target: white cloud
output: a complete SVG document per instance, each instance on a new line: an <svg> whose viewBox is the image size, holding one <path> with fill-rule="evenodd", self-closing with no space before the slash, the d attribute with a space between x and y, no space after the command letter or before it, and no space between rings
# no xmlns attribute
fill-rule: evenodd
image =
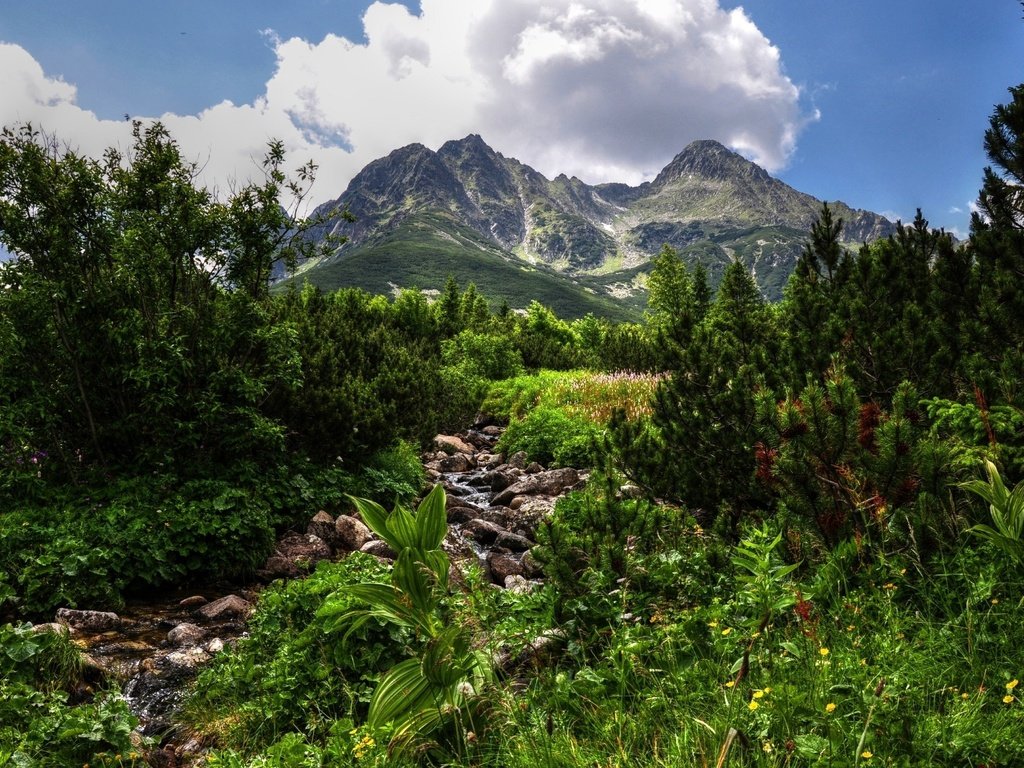
<svg viewBox="0 0 1024 768"><path fill-rule="evenodd" d="M316 43L296 38L281 40L270 30L263 34L278 56L263 95L252 104L238 105L225 101L192 116L160 115L187 153L204 165L204 180L223 189L255 175L268 138L281 138L297 163L312 157L321 166L315 194L319 201L336 197L359 167L411 141L436 146L475 131L502 153L518 158L550 176L564 172L592 182L615 180L636 183L655 174L692 139L717 138L773 171L785 166L803 126L818 115L801 113L799 89L783 74L780 55L740 8L725 12L715 0L422 0L419 15L398 4L375 2L364 13L365 44L329 34ZM100 120L77 103L74 85L47 76L32 56L17 45L0 44L0 66L6 77L0 89L0 124L31 120L93 154L112 144L127 146L130 128L124 123Z"/></svg>

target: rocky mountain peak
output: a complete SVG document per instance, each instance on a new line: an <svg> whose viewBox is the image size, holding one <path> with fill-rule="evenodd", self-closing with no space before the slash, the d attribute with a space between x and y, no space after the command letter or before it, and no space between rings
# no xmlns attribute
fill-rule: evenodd
<svg viewBox="0 0 1024 768"><path fill-rule="evenodd" d="M768 181L770 177L763 169L715 140L700 140L692 142L667 165L653 182L652 186L661 187L674 181L693 176L713 180L756 180L762 182Z"/></svg>

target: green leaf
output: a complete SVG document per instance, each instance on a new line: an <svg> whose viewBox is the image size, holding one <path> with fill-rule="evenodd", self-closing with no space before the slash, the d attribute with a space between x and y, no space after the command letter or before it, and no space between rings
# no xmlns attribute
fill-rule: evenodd
<svg viewBox="0 0 1024 768"><path fill-rule="evenodd" d="M445 507L446 498L443 486L437 484L421 502L417 510L416 519L419 535L419 546L422 551L434 550L441 546L447 532L447 515Z"/></svg>
<svg viewBox="0 0 1024 768"><path fill-rule="evenodd" d="M393 576L396 586L409 600L415 610L426 612L433 610L436 606L432 598L430 586L425 574L426 566L417 561L414 550L406 548L402 550L395 562L393 568Z"/></svg>
<svg viewBox="0 0 1024 768"><path fill-rule="evenodd" d="M424 560L432 572L439 589L446 592L448 588L448 577L450 565L450 561L448 556L443 550L435 549L425 553Z"/></svg>
<svg viewBox="0 0 1024 768"><path fill-rule="evenodd" d="M799 659L803 657L803 649L795 643L791 641L783 641L780 645L795 658Z"/></svg>
<svg viewBox="0 0 1024 768"><path fill-rule="evenodd" d="M416 658L410 658L399 663L383 677L371 700L367 723L372 728L377 728L390 723L418 709L433 700L430 682L423 677L420 660Z"/></svg>
<svg viewBox="0 0 1024 768"><path fill-rule="evenodd" d="M391 515L387 520L387 527L394 542L393 547L399 553L406 548L417 548L418 538L415 519L409 511L397 505Z"/></svg>

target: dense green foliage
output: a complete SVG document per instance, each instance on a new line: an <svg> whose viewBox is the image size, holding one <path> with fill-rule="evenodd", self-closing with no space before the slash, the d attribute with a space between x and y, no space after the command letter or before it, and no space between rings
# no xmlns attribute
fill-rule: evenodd
<svg viewBox="0 0 1024 768"><path fill-rule="evenodd" d="M42 768L62 768L69 765L102 764L103 757L117 755L118 759L108 764L126 767L140 765L142 756L130 738L135 721L123 699L113 691L102 692L89 703L74 707L67 707L68 698L86 685L79 652L65 632L35 631L30 624L12 625L0 625L0 765L30 766Z"/></svg>
<svg viewBox="0 0 1024 768"><path fill-rule="evenodd" d="M767 304L741 261L729 265L713 295L703 269L689 270L669 247L655 259L645 323L616 325L589 315L567 322L543 304L492 313L483 294L450 278L435 303L409 290L391 300L351 288L328 295L307 287L271 295L266 278L275 262L294 258L303 227L276 204L285 188L300 196L312 168L287 181L279 145L271 145L265 185L247 187L223 203L192 184L193 172L161 126L137 127L133 153L89 162L26 129L0 137L0 238L16 257L0 275L0 610L18 619L48 617L58 606L109 607L131 593L216 578L243 578L260 564L278 533L320 509L356 512L397 557L388 565L361 553L265 591L247 637L201 675L185 718L213 747L206 764L235 767L372 765L593 766L1014 765L1024 760L1024 713L1018 691L1024 660L1016 630L1024 619L1024 484L1022 233L1024 87L992 117L980 211L964 244L929 229L923 217L855 253L840 247L841 221L824 207L780 304ZM498 591L448 555L446 502L440 486L409 507L422 488L417 449L437 431L465 425L481 409L508 426L497 449L592 471L586 489L568 494L539 525L532 558L544 568L545 584ZM118 696L77 691L82 661L65 636L10 624L0 630L0 765L132 764L131 718Z"/></svg>

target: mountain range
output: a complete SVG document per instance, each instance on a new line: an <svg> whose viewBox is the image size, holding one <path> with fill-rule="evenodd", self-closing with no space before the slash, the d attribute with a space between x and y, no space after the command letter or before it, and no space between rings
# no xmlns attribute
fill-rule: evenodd
<svg viewBox="0 0 1024 768"><path fill-rule="evenodd" d="M335 218L309 232L316 239L332 234L347 236L347 242L329 255L305 263L283 283L308 281L327 290L355 285L380 294L410 287L438 291L450 273L464 286L473 281L485 296L521 308L535 298L568 318L589 312L619 318L635 316L645 304L645 284L651 257L667 243L680 251L686 261L704 263L713 284L733 259L746 264L767 299L778 299L821 207L821 201L796 190L714 140L693 141L651 181L635 186L618 183L590 184L562 174L551 180L527 165L494 151L477 134L445 144L435 152L420 144L410 144L366 165L338 198L318 208L314 217L346 209L356 217L354 223ZM832 201L829 205L844 222L843 239L850 247L893 233L895 226L882 216Z"/></svg>

